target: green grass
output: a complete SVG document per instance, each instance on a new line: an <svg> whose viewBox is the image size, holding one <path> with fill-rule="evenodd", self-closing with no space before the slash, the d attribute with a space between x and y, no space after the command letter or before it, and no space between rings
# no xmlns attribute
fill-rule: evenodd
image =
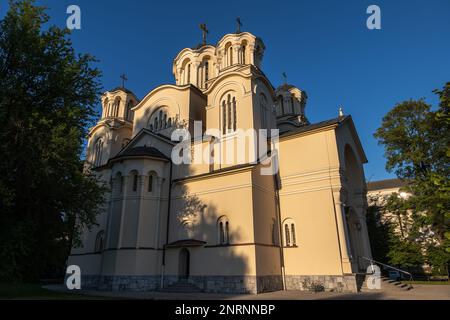
<svg viewBox="0 0 450 320"><path fill-rule="evenodd" d="M450 285L450 282L448 281L401 281L402 283L414 285Z"/></svg>
<svg viewBox="0 0 450 320"><path fill-rule="evenodd" d="M42 288L40 284L14 283L0 283L0 299L53 299L57 300L74 299L105 299L105 298L83 295L75 293L69 293L52 291L47 289Z"/></svg>

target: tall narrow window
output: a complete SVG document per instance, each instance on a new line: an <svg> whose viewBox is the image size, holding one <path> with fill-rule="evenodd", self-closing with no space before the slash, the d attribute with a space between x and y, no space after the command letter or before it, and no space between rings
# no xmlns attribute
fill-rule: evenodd
<svg viewBox="0 0 450 320"><path fill-rule="evenodd" d="M131 101L129 101L127 105L127 107L125 113L125 120L130 120L129 118L130 116L130 112L132 105Z"/></svg>
<svg viewBox="0 0 450 320"><path fill-rule="evenodd" d="M186 84L189 84L190 83L191 75L191 66L189 63L187 66L187 71Z"/></svg>
<svg viewBox="0 0 450 320"><path fill-rule="evenodd" d="M227 217L225 216L220 217L217 224L218 230L218 243L222 245L225 245L230 243L229 230L229 222Z"/></svg>
<svg viewBox="0 0 450 320"><path fill-rule="evenodd" d="M133 184L132 189L135 193L137 191L138 179L138 178L137 174L134 174L133 177Z"/></svg>
<svg viewBox="0 0 450 320"><path fill-rule="evenodd" d="M247 46L243 45L241 50L242 54L242 56L241 63L244 64L246 63L246 47Z"/></svg>
<svg viewBox="0 0 450 320"><path fill-rule="evenodd" d="M154 120L154 125L155 131L158 131L158 117L155 117Z"/></svg>
<svg viewBox="0 0 450 320"><path fill-rule="evenodd" d="M104 248L104 231L102 230L97 233L95 244L95 252L97 253L101 252Z"/></svg>
<svg viewBox="0 0 450 320"><path fill-rule="evenodd" d="M230 66L233 65L233 54L232 50L233 50L232 46L230 46L229 51L229 62L230 60L229 64Z"/></svg>
<svg viewBox="0 0 450 320"><path fill-rule="evenodd" d="M206 83L209 79L209 64L207 60L205 63L205 68L203 69L205 69L204 73L205 71L204 80L205 78L204 82L205 81L204 87L207 88L207 83Z"/></svg>
<svg viewBox="0 0 450 320"><path fill-rule="evenodd" d="M286 114L285 113L284 106L284 100L283 96L279 96L280 103L282 115Z"/></svg>
<svg viewBox="0 0 450 320"><path fill-rule="evenodd" d="M291 95L290 99L291 105L291 112L294 113L295 113L294 104L295 106L294 102L294 99Z"/></svg>
<svg viewBox="0 0 450 320"><path fill-rule="evenodd" d="M228 130L231 130L232 126L231 119L232 114L231 105L231 100L230 95L228 95L227 102L227 110L228 108L227 117L228 122L227 126Z"/></svg>
<svg viewBox="0 0 450 320"><path fill-rule="evenodd" d="M236 100L234 96L232 100L233 110L233 131L236 131L237 125L237 115L236 104Z"/></svg>
<svg viewBox="0 0 450 320"><path fill-rule="evenodd" d="M291 227L292 241L292 245L295 246L296 246L296 237L295 230L295 226L292 222Z"/></svg>
<svg viewBox="0 0 450 320"><path fill-rule="evenodd" d="M163 128L167 128L167 114L164 114L163 127Z"/></svg>
<svg viewBox="0 0 450 320"><path fill-rule="evenodd" d="M225 100L223 100L222 105L222 128L223 134L226 134L227 121L226 112L226 104Z"/></svg>
<svg viewBox="0 0 450 320"><path fill-rule="evenodd" d="M286 246L290 246L290 238L289 225L287 224L285 224L285 242Z"/></svg>
<svg viewBox="0 0 450 320"><path fill-rule="evenodd" d="M291 246L295 247L296 245L296 236L295 223L293 219L291 218L287 218L283 224L284 226L284 233L285 237L284 246L291 247Z"/></svg>
<svg viewBox="0 0 450 320"><path fill-rule="evenodd" d="M119 113L120 103L120 98L117 102L115 113L115 115L113 116L118 117Z"/></svg>
<svg viewBox="0 0 450 320"><path fill-rule="evenodd" d="M224 228L222 220L219 224L220 234L220 243L223 244L225 243L225 235Z"/></svg>
<svg viewBox="0 0 450 320"><path fill-rule="evenodd" d="M103 141L100 137L95 144L94 149L94 166L100 166L102 163L102 157L103 145Z"/></svg>
<svg viewBox="0 0 450 320"><path fill-rule="evenodd" d="M229 223L227 220L225 223L225 243L227 243L228 245L229 241Z"/></svg>
<svg viewBox="0 0 450 320"><path fill-rule="evenodd" d="M150 174L148 180L148 192L152 192L153 190L153 176L154 175Z"/></svg>

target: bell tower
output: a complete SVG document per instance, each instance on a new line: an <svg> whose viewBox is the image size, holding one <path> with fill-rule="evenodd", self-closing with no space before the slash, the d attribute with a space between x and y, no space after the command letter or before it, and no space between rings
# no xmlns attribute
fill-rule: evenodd
<svg viewBox="0 0 450 320"><path fill-rule="evenodd" d="M105 92L101 97L102 105L102 112L101 117L97 124L90 130L88 137L88 142L86 154L86 164L90 167L99 167L105 165L109 159L113 157L127 144L130 139L132 134L133 120L134 115L132 109L139 101L135 95L129 90L123 87L118 87L110 91Z"/></svg>
<svg viewBox="0 0 450 320"><path fill-rule="evenodd" d="M277 125L281 132L286 131L292 128L304 125L309 124L305 114L305 110L307 98L306 92L303 91L292 85L285 83L277 88L275 91L275 101Z"/></svg>

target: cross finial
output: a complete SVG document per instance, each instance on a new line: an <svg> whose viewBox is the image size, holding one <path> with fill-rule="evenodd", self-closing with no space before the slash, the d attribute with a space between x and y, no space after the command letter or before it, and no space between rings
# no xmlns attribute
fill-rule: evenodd
<svg viewBox="0 0 450 320"><path fill-rule="evenodd" d="M237 17L236 21L237 23L237 27L236 32L237 34L241 33L242 21L241 23L240 17Z"/></svg>
<svg viewBox="0 0 450 320"><path fill-rule="evenodd" d="M209 32L205 23L201 23L203 24L200 24L200 28L202 31L202 45L206 45L206 34L209 33Z"/></svg>
<svg viewBox="0 0 450 320"><path fill-rule="evenodd" d="M283 72L282 75L284 83L285 86L287 83L287 76L286 72Z"/></svg>
<svg viewBox="0 0 450 320"><path fill-rule="evenodd" d="M125 88L125 81L129 80L128 79L125 74L121 74L123 75L120 75L120 77L122 80L122 88Z"/></svg>

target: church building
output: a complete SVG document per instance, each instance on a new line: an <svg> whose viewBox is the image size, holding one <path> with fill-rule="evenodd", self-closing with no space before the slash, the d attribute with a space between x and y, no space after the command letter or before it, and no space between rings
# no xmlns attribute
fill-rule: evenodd
<svg viewBox="0 0 450 320"><path fill-rule="evenodd" d="M280 290L309 290L320 288L327 291L357 292L371 252L365 218L367 205L363 165L367 160L351 117L340 112L336 118L310 124L305 113L307 95L303 90L287 83L275 88L261 69L265 46L262 39L248 32L238 32L224 35L215 45L204 44L181 50L173 61L174 84L166 84L154 88L141 99L123 86L102 94L102 116L89 133L86 156L86 169L99 177L109 188L97 225L82 235L82 246L73 248L67 264L81 267L82 289L114 290L163 290L232 293L257 293ZM254 156L261 145L244 136L244 155L240 156L237 140L242 139L242 132L268 131L263 145L267 144L266 157ZM173 134L181 130L188 133L189 139L173 139ZM190 159L190 163L175 161L174 154ZM272 165L272 173L263 170Z"/></svg>

